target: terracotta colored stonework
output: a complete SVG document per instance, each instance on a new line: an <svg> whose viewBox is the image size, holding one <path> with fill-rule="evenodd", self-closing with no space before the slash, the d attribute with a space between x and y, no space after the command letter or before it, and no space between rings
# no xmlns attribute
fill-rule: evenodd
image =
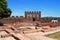
<svg viewBox="0 0 60 40"><path fill-rule="evenodd" d="M24 24L27 25L25 24L30 25L31 24L35 25L36 23L37 26L41 26L46 25L44 26L48 25L53 26L52 24L54 24L54 26L60 26L60 18L54 18L55 19L53 20L58 20L58 22L57 23L53 23L51 22L53 19L53 18L45 18L41 17L41 11L32 11L28 12L30 11L25 11L25 17L23 16L14 16L6 18L0 19L0 23L1 21L2 23L11 25L15 26L23 26ZM22 24L23 25L21 25L21 24Z"/></svg>

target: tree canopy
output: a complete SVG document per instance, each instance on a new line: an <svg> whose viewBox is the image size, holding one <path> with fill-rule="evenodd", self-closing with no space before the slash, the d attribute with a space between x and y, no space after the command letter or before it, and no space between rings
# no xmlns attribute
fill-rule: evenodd
<svg viewBox="0 0 60 40"><path fill-rule="evenodd" d="M10 17L8 16L10 16L12 12L10 8L8 8L7 1L8 0L0 0L0 18Z"/></svg>

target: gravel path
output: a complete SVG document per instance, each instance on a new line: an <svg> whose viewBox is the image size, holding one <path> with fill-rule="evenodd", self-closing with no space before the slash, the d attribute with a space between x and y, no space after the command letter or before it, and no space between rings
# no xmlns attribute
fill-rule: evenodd
<svg viewBox="0 0 60 40"><path fill-rule="evenodd" d="M57 40L55 39L54 39L44 36L45 35L51 34L57 32L59 32L60 30L55 30L53 31L44 33L42 32L38 32L36 33L24 34L29 37L38 39L39 40Z"/></svg>

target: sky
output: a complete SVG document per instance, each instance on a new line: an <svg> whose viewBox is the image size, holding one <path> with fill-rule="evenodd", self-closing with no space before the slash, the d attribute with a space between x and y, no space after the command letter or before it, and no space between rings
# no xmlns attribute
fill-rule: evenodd
<svg viewBox="0 0 60 40"><path fill-rule="evenodd" d="M60 17L60 0L7 0L8 4L8 6L12 11L11 17L12 16L24 16L24 12L27 11L41 11L41 16L44 17L48 17L46 16L53 17Z"/></svg>

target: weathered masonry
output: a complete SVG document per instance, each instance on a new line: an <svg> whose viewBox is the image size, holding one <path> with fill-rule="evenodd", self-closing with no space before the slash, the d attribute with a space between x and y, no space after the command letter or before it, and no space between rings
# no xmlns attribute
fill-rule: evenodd
<svg viewBox="0 0 60 40"><path fill-rule="evenodd" d="M31 21L39 21L41 17L41 11L29 11L31 12L25 11L25 18Z"/></svg>

